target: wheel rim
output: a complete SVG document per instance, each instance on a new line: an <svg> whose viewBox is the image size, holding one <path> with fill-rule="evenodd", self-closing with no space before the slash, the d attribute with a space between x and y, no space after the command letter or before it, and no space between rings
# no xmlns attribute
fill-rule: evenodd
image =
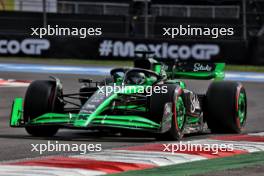
<svg viewBox="0 0 264 176"><path fill-rule="evenodd" d="M243 124L245 120L246 114L246 97L244 93L240 93L239 95L238 102L238 117L241 125L242 124Z"/></svg>
<svg viewBox="0 0 264 176"><path fill-rule="evenodd" d="M179 129L183 129L182 128L184 124L185 116L185 109L182 97L178 97L176 104L176 110L177 116L176 114L177 124Z"/></svg>

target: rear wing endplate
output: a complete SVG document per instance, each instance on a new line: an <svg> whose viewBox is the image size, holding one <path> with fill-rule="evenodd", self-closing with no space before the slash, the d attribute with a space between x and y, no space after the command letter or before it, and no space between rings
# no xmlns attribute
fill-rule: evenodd
<svg viewBox="0 0 264 176"><path fill-rule="evenodd" d="M178 62L172 66L170 71L171 73L171 77L174 78L178 78L197 79L216 79L220 80L224 79L225 75L224 71L225 65L224 63L216 63L198 62Z"/></svg>

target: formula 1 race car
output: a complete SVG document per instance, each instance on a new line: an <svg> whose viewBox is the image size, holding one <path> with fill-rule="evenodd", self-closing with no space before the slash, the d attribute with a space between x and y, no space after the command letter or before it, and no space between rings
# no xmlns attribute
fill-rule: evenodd
<svg viewBox="0 0 264 176"><path fill-rule="evenodd" d="M185 62L169 62L163 63L147 56L146 52L142 52L144 57L134 61L134 68L116 68L111 70L110 77L98 82L94 82L89 79L79 79L82 84L79 93L63 94L62 84L59 79L54 77L50 80L37 80L32 82L28 88L24 99L22 98L16 98L13 104L10 122L10 127L24 127L29 134L35 136L53 136L61 128L85 129L94 130L133 131L137 130L148 133L153 133L158 139L175 140L179 140L187 133L195 133L203 131L207 127L214 133L239 133L246 122L247 110L247 102L245 90L241 83L227 81L223 81L225 64L221 63ZM206 94L198 94L186 88L185 82L179 80L180 78L201 79L214 79L207 90Z"/></svg>

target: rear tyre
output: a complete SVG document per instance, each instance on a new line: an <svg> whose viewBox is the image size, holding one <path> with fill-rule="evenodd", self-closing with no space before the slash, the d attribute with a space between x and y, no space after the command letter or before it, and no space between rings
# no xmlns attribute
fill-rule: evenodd
<svg viewBox="0 0 264 176"><path fill-rule="evenodd" d="M158 140L178 140L182 139L186 120L186 111L184 103L183 92L181 88L177 85L169 84L167 84L163 85L156 85L159 86L167 86L167 93L153 93L153 94L150 98L150 117L156 118L151 120L158 122L159 124L162 120L163 114L166 109L166 104L170 102L172 114L171 125L171 126L170 130L162 134L158 134L157 137Z"/></svg>
<svg viewBox="0 0 264 176"><path fill-rule="evenodd" d="M206 96L206 110L205 114L208 126L212 132L217 133L240 133L245 124L247 116L247 99L245 90L241 83L225 81L218 81L212 83L209 87Z"/></svg>
<svg viewBox="0 0 264 176"><path fill-rule="evenodd" d="M63 93L61 92L55 92L56 84L54 81L48 81L39 80L32 82L28 88L25 96L24 107L24 122L28 122L34 119L43 114L50 112L62 112L63 110L63 104L59 102L58 98L57 97ZM59 128L60 127L54 126L27 126L25 128L28 133L33 136L45 137L49 137L54 136L57 132Z"/></svg>

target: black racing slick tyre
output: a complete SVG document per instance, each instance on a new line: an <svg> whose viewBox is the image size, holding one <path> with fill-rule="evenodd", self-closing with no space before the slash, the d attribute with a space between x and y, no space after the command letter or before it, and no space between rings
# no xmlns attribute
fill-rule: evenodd
<svg viewBox="0 0 264 176"><path fill-rule="evenodd" d="M228 81L217 81L210 84L206 94L206 104L205 117L207 121L208 126L212 132L217 133L240 133L245 124L247 116L247 99L245 89L241 83Z"/></svg>
<svg viewBox="0 0 264 176"><path fill-rule="evenodd" d="M38 80L33 82L32 82L28 88L25 96L24 107L24 120L26 123L30 121L43 114L50 112L58 112L62 111L63 107L63 105L59 102L58 101L56 96L58 96L60 92L55 92L55 86L55 81ZM28 133L33 136L44 137L49 137L54 136L57 132L59 128L60 127L54 126L26 126L25 128Z"/></svg>
<svg viewBox="0 0 264 176"><path fill-rule="evenodd" d="M158 122L156 123L161 123L163 117L164 111L168 111L166 109L166 104L170 104L172 116L171 121L171 126L169 130L169 131L157 135L157 139L160 140L178 140L182 139L186 120L186 113L185 106L183 100L184 100L183 95L183 90L177 85L170 84L167 84L163 85L156 85L159 86L167 86L167 93L153 93L153 94L150 98L150 117L154 118L150 120L152 120Z"/></svg>

